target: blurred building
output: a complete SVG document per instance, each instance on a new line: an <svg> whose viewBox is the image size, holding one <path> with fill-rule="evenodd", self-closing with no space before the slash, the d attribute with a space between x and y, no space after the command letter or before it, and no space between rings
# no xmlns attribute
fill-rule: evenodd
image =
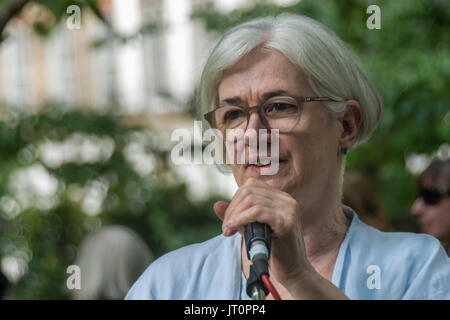
<svg viewBox="0 0 450 320"><path fill-rule="evenodd" d="M227 11L254 3L253 0L218 1L214 0L100 0L100 9L112 26L114 31L124 37L128 37L127 41L111 40L110 29L89 10L82 9L80 29L72 29L67 26L67 15L49 36L43 37L33 31L33 23L39 21L44 25L52 23L55 19L52 13L37 4L31 3L26 6L20 16L9 22L6 31L8 37L0 44L0 105L8 105L25 111L38 112L47 103L56 103L63 108L103 109L115 105L130 120L168 134L179 127L194 131L194 118L187 113L188 105L192 98L204 64L218 36L207 33L201 22L192 20L190 16L193 10L212 8ZM234 178L220 174L213 166L193 165L188 168L178 168L180 172L186 172L185 177L194 192L201 189L199 199L212 192L217 192L231 197L236 189ZM138 32L153 25L159 26L156 32Z"/></svg>
<svg viewBox="0 0 450 320"><path fill-rule="evenodd" d="M203 32L200 28L195 28L189 17L191 6L190 1L156 0L140 0L122 1L104 0L100 2L102 12L111 23L115 32L125 36L135 35L145 23L151 22L163 26L161 31L153 34L144 34L122 43L118 40L108 41L108 28L87 9L82 12L80 29L69 29L66 25L67 19L63 18L59 26L46 39L33 32L32 25L37 19L44 24L50 24L54 18L52 14L41 7L32 3L26 7L20 17L10 22L7 31L9 36L2 44L0 51L0 99L10 105L34 110L51 100L67 106L92 108L119 104L126 113L138 113L142 112L165 113L183 110L183 103L193 91L195 61L193 39L205 39L205 33L194 38L194 32ZM101 47L93 49L92 44L102 42Z"/></svg>

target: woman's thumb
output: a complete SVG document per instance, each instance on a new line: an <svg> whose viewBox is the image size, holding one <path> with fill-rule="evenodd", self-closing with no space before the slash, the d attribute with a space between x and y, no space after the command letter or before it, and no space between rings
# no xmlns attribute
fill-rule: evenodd
<svg viewBox="0 0 450 320"><path fill-rule="evenodd" d="M222 201L217 201L214 205L214 210L217 216L223 221L225 216L226 209L228 208L229 204L228 202Z"/></svg>

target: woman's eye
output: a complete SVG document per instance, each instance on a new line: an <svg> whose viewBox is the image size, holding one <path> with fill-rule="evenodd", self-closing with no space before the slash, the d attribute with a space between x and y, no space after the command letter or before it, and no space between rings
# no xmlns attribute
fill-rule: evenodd
<svg viewBox="0 0 450 320"><path fill-rule="evenodd" d="M265 112L269 114L272 113L278 113L283 112L281 113L290 112L296 111L296 107L290 104L286 103L272 103L274 104L270 104L266 109Z"/></svg>
<svg viewBox="0 0 450 320"><path fill-rule="evenodd" d="M231 121L239 118L243 116L243 112L240 110L234 110L232 111L228 111L225 115L225 121Z"/></svg>

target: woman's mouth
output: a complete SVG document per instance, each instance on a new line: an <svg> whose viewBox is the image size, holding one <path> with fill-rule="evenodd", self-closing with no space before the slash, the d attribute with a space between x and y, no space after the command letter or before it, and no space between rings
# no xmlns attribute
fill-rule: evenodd
<svg viewBox="0 0 450 320"><path fill-rule="evenodd" d="M248 168L253 171L259 173L264 169L267 171L270 168L277 165L279 170L279 166L283 163L287 161L285 160L280 160L276 162L274 161L273 163L270 159L267 159L263 160L259 160L252 164L248 164L247 167Z"/></svg>
<svg viewBox="0 0 450 320"><path fill-rule="evenodd" d="M251 164L258 167L270 166L269 165L273 162L269 159L267 159L261 160L259 159L255 164Z"/></svg>

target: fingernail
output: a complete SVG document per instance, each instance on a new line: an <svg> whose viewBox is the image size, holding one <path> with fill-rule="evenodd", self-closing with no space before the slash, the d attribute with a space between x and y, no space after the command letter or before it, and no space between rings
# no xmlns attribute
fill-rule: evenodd
<svg viewBox="0 0 450 320"><path fill-rule="evenodd" d="M227 227L228 223L224 223L222 226L222 230L224 234L225 234L228 228Z"/></svg>
<svg viewBox="0 0 450 320"><path fill-rule="evenodd" d="M235 234L236 232L236 230L233 230L228 228L224 233L224 236L231 236Z"/></svg>
<svg viewBox="0 0 450 320"><path fill-rule="evenodd" d="M232 234L234 232L233 228L234 229L231 221L227 221L229 222L224 223L222 227L223 233L223 234L227 236Z"/></svg>

